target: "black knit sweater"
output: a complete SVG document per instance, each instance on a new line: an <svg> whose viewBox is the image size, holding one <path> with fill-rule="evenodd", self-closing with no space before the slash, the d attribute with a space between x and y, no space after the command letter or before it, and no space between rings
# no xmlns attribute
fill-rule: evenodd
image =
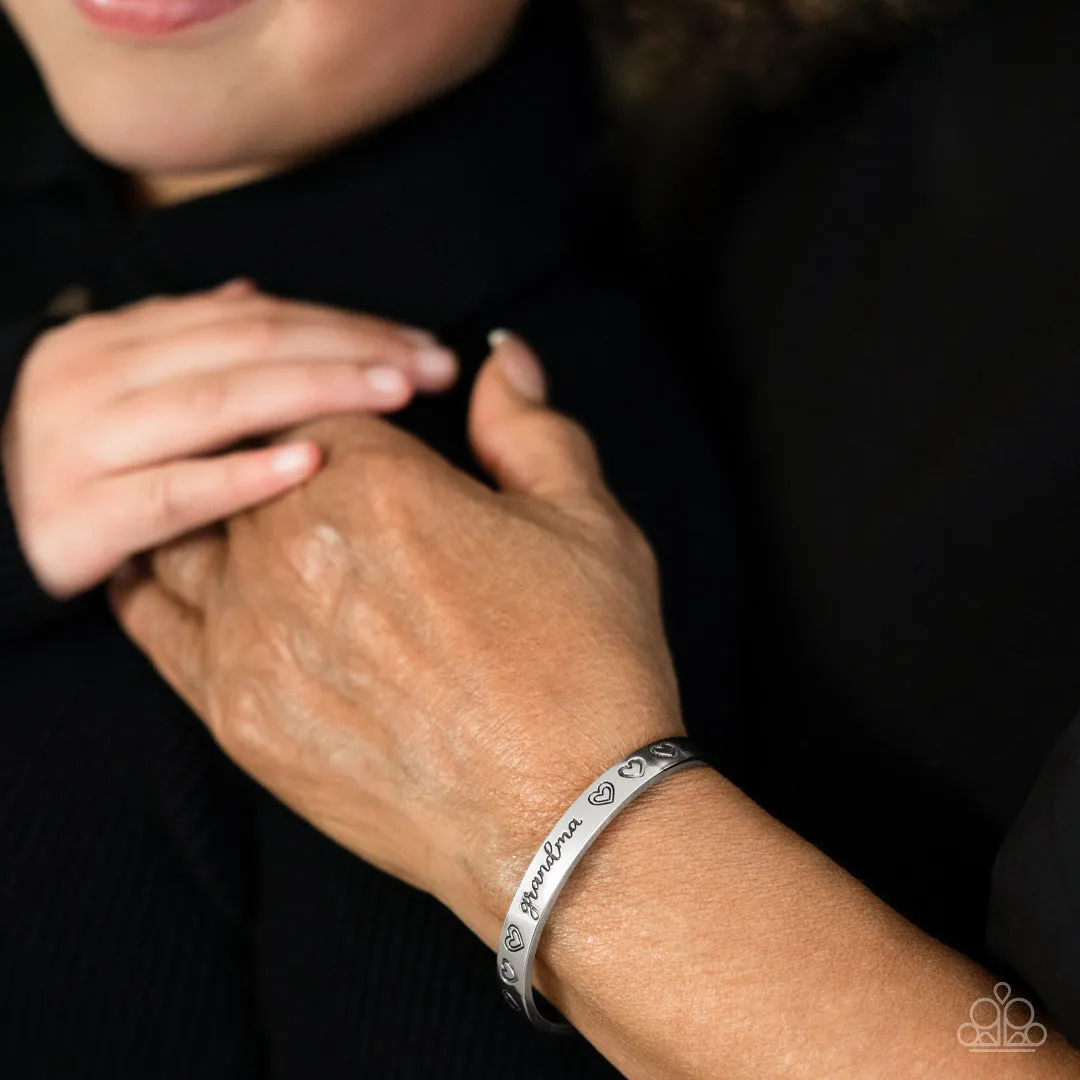
<svg viewBox="0 0 1080 1080"><path fill-rule="evenodd" d="M0 501L0 1075L12 1078L175 1078L181 1080L534 1077L611 1075L612 1070L582 1039L552 1040L533 1034L501 1001L488 949L433 899L373 869L319 835L240 773L115 625L101 591L58 605L38 589L22 558L6 503ZM665 570L666 602L686 700L700 738L721 753L729 719L732 545L719 475L702 424L635 298L596 275L575 242L593 139L590 81L576 27L561 3L544 3L534 13L511 52L493 68L443 100L302 168L256 185L131 218L121 211L119 177L84 153L62 132L11 40L0 40L0 70L17 85L23 103L0 120L0 404L5 408L21 360L51 298L71 284L87 286L100 310L159 293L189 293L245 273L274 293L365 310L432 328L461 352L465 373L458 391L411 405L400 421L465 467L471 462L464 440L465 395L491 327L508 325L531 337L548 361L555 403L583 419L597 435L611 483L653 537Z"/></svg>

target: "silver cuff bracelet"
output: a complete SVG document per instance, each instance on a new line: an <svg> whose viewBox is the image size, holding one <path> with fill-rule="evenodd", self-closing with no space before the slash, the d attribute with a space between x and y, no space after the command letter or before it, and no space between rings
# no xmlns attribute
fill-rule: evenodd
<svg viewBox="0 0 1080 1080"><path fill-rule="evenodd" d="M539 1011L533 998L532 971L540 937L557 898L568 877L605 827L626 805L661 778L689 766L707 764L692 741L684 737L675 737L648 744L608 769L578 797L548 835L520 881L502 928L496 960L500 988L507 1003L526 1017L536 1028L549 1033L568 1033L574 1028L564 1021L546 1019Z"/></svg>

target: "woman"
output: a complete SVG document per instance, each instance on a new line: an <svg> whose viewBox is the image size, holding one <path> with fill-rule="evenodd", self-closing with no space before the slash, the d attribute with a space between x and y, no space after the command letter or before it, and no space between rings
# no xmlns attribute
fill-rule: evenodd
<svg viewBox="0 0 1080 1080"><path fill-rule="evenodd" d="M642 45L675 103L697 87L676 45L700 45L703 64L738 26L750 69L722 63L712 94L743 117L720 155L723 184L706 185L718 228L709 235L719 331L733 361L756 566L749 769L750 789L838 855L913 920L981 957L991 864L1047 753L1077 709L1076 319L1078 30L1074 5L985 3L910 40L880 36L787 109L755 118L744 106L795 81L794 61L820 61L876 26L873 3L791 8L808 26L775 5L611 4L617 47ZM972 1000L990 989L957 955L941 951L714 779L696 777L691 795L658 788L648 804L659 821L626 824L582 866L596 869L559 903L542 983L595 1043L632 1075L960 1075L992 1066L955 1041ZM645 739L681 730L679 716L614 718L586 676L536 674L569 640L606 639L587 618L531 645L527 664L477 663L488 704L460 720L420 691L380 688L423 732L440 721L455 734L457 755L398 765L438 786L483 776L490 801L456 822L483 820L494 837L455 841L460 864L490 868L480 890L384 841L404 808L356 796L336 767L294 770L295 740L386 746L375 701L355 700L311 734L282 720L273 700L235 719L217 694L204 695L199 632L236 613L238 568L214 548L158 558L159 592L144 583L129 595L126 622L244 764L340 840L444 898L491 943L529 848L596 772ZM1021 820L999 864L994 943L1046 996L1058 1023L1075 1033L1075 940L1074 865L1060 872L1075 821L1073 736L1067 736ZM492 434L494 375L478 387L474 440L515 495L523 485L512 453L518 445L544 513L596 479L557 451L566 436L550 416L506 410L553 437L551 473L538 469L536 438ZM581 733L563 719L568 684L580 713L597 719L573 776L540 783L548 815L522 836L518 785L491 786L503 758L490 750L488 721L516 751L513 776L552 777ZM230 540L249 559L300 528L305 508L238 522ZM452 577L470 582L470 596L444 597L439 624L472 641L483 567L462 557ZM350 662L392 672L396 656L359 630L336 647ZM443 807L407 807L414 835L458 836ZM283 582L284 597L251 606L280 633L304 607ZM569 605L520 593L517 622L541 627ZM1037 1075L1074 1075L1076 1067L1039 1052L1001 1067ZM352 524L358 536L377 537L381 497ZM598 650L582 660L591 678L618 666ZM461 676L447 663L432 678L449 699ZM543 715L559 755L532 738L534 713ZM637 584L640 622L651 626L646 574ZM431 580L423 562L452 555L414 552L413 578ZM563 557L578 566L575 507ZM505 701L515 681L527 690L517 719ZM658 951L627 948L626 932L663 944ZM655 86L636 67L623 82L631 91ZM618 619L633 590L623 582L609 611ZM191 637L170 650L156 624ZM309 511L319 520L334 485ZM660 655L648 685L663 681Z"/></svg>
<svg viewBox="0 0 1080 1080"><path fill-rule="evenodd" d="M566 3L536 5L515 33L520 8L501 0L456 3L326 0L299 5L263 0L240 5L138 2L50 5L12 0L4 5L44 80L45 96L11 44L0 67L21 107L5 113L0 232L4 237L4 521L0 536L5 698L0 763L0 843L6 883L0 894L0 1072L15 1076L393 1076L610 1075L612 1069L587 1045L569 1043L537 1054L501 1001L489 999L487 950L437 902L344 853L240 774L118 629L98 585L127 555L297 485L318 467L311 440L297 439L289 472L259 438L310 416L402 407L412 391L446 388L455 362L424 333L433 329L474 372L492 326L519 325L563 360L550 372L555 396L600 434L610 479L671 565L665 595L676 638L682 636L683 694L700 715L714 709L717 752L725 740L730 541L723 500L697 498L718 483L705 429L636 299L596 272L577 239L595 138L590 67L573 10ZM468 465L463 393L415 401L397 420L456 462ZM422 957L443 988L437 996L415 985L411 973ZM712 612L707 635L696 612L703 596Z"/></svg>

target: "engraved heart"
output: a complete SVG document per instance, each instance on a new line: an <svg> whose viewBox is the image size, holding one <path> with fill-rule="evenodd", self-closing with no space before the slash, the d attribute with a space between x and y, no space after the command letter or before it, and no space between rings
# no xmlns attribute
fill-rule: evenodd
<svg viewBox="0 0 1080 1080"><path fill-rule="evenodd" d="M592 804L597 806L610 804L614 798L614 788L611 782L606 781L588 796L588 801Z"/></svg>
<svg viewBox="0 0 1080 1080"><path fill-rule="evenodd" d="M516 1011L521 1011L522 1006L515 993L510 988L504 988L503 995L508 1004Z"/></svg>
<svg viewBox="0 0 1080 1080"><path fill-rule="evenodd" d="M633 757L626 762L623 766L618 769L618 774L623 777L628 778L638 778L643 775L646 763L641 757Z"/></svg>
<svg viewBox="0 0 1080 1080"><path fill-rule="evenodd" d="M673 744L669 742L661 742L650 746L651 753L662 758L674 758L678 752L678 748Z"/></svg>
<svg viewBox="0 0 1080 1080"><path fill-rule="evenodd" d="M515 982L517 979L517 974L513 966L508 959L503 958L500 965L501 974L504 980L508 982Z"/></svg>
<svg viewBox="0 0 1080 1080"><path fill-rule="evenodd" d="M524 946L524 942L521 934L518 928L512 924L509 928L504 938L504 943L509 951L514 952L521 950Z"/></svg>

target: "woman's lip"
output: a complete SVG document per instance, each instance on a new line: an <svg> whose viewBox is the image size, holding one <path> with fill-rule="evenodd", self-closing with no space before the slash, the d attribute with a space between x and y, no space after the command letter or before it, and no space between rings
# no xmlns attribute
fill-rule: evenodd
<svg viewBox="0 0 1080 1080"><path fill-rule="evenodd" d="M252 1L250 0L75 0L76 7L89 21L102 28L140 35L165 35L202 23L213 21Z"/></svg>

